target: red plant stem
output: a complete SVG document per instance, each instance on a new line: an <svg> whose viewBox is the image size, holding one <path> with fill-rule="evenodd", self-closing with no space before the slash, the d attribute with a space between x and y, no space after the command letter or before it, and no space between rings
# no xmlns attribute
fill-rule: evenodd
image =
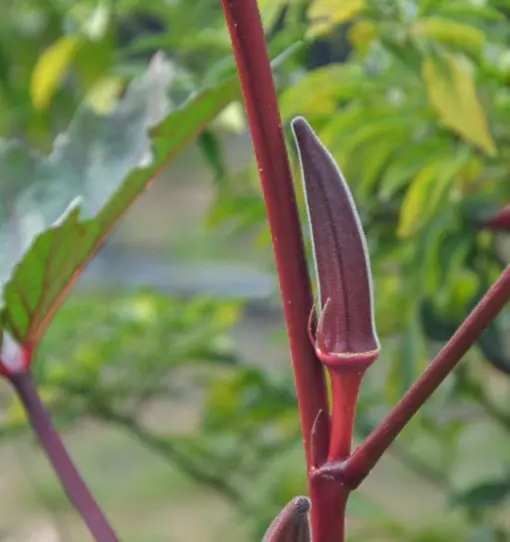
<svg viewBox="0 0 510 542"><path fill-rule="evenodd" d="M243 96L258 166L272 239L294 371L307 463L311 465L310 440L312 428L319 411L329 411L323 369L308 338L308 319L313 303L312 293L292 180L267 48L256 0L221 0L231 38L243 92Z"/></svg>
<svg viewBox="0 0 510 542"><path fill-rule="evenodd" d="M354 452L349 459L345 461L343 468L343 476L351 489L357 487L365 478L386 450L413 416L450 373L491 322L503 308L510 298L510 266L507 267L498 280L474 309L432 362L428 368L385 419Z"/></svg>
<svg viewBox="0 0 510 542"><path fill-rule="evenodd" d="M332 391L333 402L331 424L330 445L328 457L328 462L342 461L348 458L351 453L353 431L357 401L358 396L361 384L365 371L361 371L346 367L338 367L330 366L328 369L330 376Z"/></svg>
<svg viewBox="0 0 510 542"><path fill-rule="evenodd" d="M510 231L510 204L500 209L496 214L489 218L481 221L478 224L480 227L496 231Z"/></svg>
<svg viewBox="0 0 510 542"><path fill-rule="evenodd" d="M52 423L49 415L40 397L31 372L27 371L10 375L7 377L12 384L27 413L29 421L39 441L61 482L69 498L82 517L90 532L97 542L119 542L118 538L92 496L70 458L59 436Z"/></svg>
<svg viewBox="0 0 510 542"><path fill-rule="evenodd" d="M315 506L315 518L312 514L312 542L343 542L345 539L345 527L346 507L349 494L349 489L343 485L335 478L321 475L315 476L312 475L310 481L311 492L312 510Z"/></svg>

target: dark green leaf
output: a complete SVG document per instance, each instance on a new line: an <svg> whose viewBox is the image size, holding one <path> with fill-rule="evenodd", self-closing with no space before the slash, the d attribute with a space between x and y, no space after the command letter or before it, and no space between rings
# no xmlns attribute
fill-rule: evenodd
<svg viewBox="0 0 510 542"><path fill-rule="evenodd" d="M495 481L490 481L483 483L471 488L464 492L455 496L454 501L458 504L471 508L489 508L497 506L510 494L510 480Z"/></svg>
<svg viewBox="0 0 510 542"><path fill-rule="evenodd" d="M212 168L216 183L225 176L226 168L222 151L219 139L213 131L209 130L205 130L199 135L198 142L201 150L208 164Z"/></svg>

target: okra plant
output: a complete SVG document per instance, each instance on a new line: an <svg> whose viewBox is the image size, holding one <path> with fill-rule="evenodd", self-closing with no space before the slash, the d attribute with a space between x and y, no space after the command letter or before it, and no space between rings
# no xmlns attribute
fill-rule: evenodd
<svg viewBox="0 0 510 542"><path fill-rule="evenodd" d="M407 423L449 374L510 299L510 266L505 270L421 376L389 414L360 445L353 449L353 431L358 393L366 373L377 360L381 348L376 329L370 259L363 228L349 187L333 158L303 116L294 119L291 126L300 161L316 274L316 292L312 288L293 182L266 43L256 0L222 0L239 76L193 96L179 108L172 111L166 94L173 75L163 55L155 55L146 73L130 85L119 102L107 113L81 107L66 133L56 139L50 156L41 155L19 143L3 142L0 148L2 198L0 204L0 279L3 285L0 372L24 405L30 424L70 499L97 542L116 542L120 539L90 493L72 461L43 404L32 371L33 355L51 320L77 278L137 196L145 190L159 170L228 103L242 91L261 182L274 251L296 385L310 497L295 497L269 526L264 540L268 542L341 542L346 539L345 525L346 505L350 495L360 485ZM487 227L508 227L508 209L487 221ZM327 379L331 385L331 402L327 392ZM86 137L93 130L96 138Z"/></svg>

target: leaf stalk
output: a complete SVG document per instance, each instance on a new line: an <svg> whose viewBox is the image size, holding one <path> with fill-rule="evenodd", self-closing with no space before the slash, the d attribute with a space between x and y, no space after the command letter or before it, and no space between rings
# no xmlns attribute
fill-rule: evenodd
<svg viewBox="0 0 510 542"><path fill-rule="evenodd" d="M38 440L54 469L62 485L70 500L83 519L94 539L98 542L119 542L119 539L93 497L72 461L60 437L52 423L51 418L40 397L31 371L29 370L8 375L7 377L25 409L31 426Z"/></svg>

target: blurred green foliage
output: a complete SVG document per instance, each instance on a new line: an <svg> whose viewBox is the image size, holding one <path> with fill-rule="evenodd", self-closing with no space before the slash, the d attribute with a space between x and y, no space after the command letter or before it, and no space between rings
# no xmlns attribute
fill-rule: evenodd
<svg viewBox="0 0 510 542"><path fill-rule="evenodd" d="M369 240L376 301L376 319L384 350L361 393L357 437L365 436L404 393L498 275L510 256L504 236L480 227L481 220L510 200L508 139L510 135L510 2L503 0L259 0L273 57L286 50L275 71L284 122L299 114L307 117L338 161L354 193ZM306 489L292 377L248 362L231 340L232 327L243 318L243 303L207 298L182 299L148 292L73 297L58 314L37 354L37 378L54 413L65 427L89 417L124 429L191 477L222 495L250 522L255 540L285 502ZM0 24L0 135L21 137L44 151L83 99L103 111L158 48L166 51L176 70L171 99L178 104L193 91L233 74L234 64L218 1L121 0L116 2L8 0ZM507 339L510 321L508 310L491 326L457 372L438 391L390 451L393 461L439 491L446 503L442 514L425 525L410 522L373 503L364 491L354 494L349 509L354 524L352 540L438 542L449 540L479 542L507 540L510 530L506 516L510 500L510 346ZM216 178L216 197L206 221L211 231L229 226L233 236L251 232L258 262L272 269L268 230L254 164L235 174L227 169L215 122L197 140ZM187 396L200 405L198 421L192 434L152 426L143 414L152 404L175 402ZM10 405L2 430L6 437L26 427L18 405ZM233 111L221 117L223 129L242 130L244 121ZM299 182L294 151L293 169Z"/></svg>
<svg viewBox="0 0 510 542"><path fill-rule="evenodd" d="M303 64L280 88L280 104L285 122L297 114L306 116L339 163L353 191L368 235L373 268L378 330L383 342L383 355L365 386L358 423L359 436L366 435L423 371L441 343L447 340L502 270L510 255L503 236L482 228L479 223L510 200L507 151L509 99L508 78L509 33L508 22L510 3L486 2L315 0L304 9L309 49L319 42L327 44L339 60L311 69ZM507 536L501 514L508 497L509 412L507 373L510 368L510 350L506 338L509 324L507 311L493 323L465 364L434 397L401 438L394 453L408 466L442 488L451 504L451 513L462 512L467 525L450 536L460 540L499 540ZM243 187L239 175L221 191L210 216L211 225L229 223L242 230L256 232L260 251L269 245L269 235L263 219L263 208L254 170L247 169ZM406 534L405 540L441 540L439 534Z"/></svg>

